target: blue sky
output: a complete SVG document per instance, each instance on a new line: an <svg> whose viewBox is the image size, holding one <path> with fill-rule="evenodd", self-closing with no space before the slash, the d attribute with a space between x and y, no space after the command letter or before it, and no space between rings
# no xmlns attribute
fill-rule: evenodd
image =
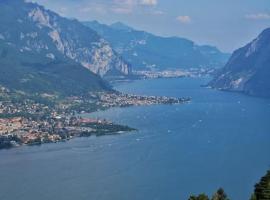
<svg viewBox="0 0 270 200"><path fill-rule="evenodd" d="M46 7L57 12L66 17L75 18L82 20L96 20L108 24L119 21L123 22L135 28L163 36L175 36L184 37L192 40L199 44L207 44L214 45L226 52L232 52L233 50L242 46L254 38L264 29L270 26L270 0L34 0Z"/></svg>

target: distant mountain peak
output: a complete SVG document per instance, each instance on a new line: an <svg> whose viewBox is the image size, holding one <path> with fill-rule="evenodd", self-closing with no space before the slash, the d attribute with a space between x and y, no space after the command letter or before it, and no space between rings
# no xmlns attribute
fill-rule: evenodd
<svg viewBox="0 0 270 200"><path fill-rule="evenodd" d="M248 57L257 52L261 47L265 45L265 38L270 37L270 28L266 28L268 29L263 30L263 32L255 39L249 44L249 47L246 53L246 57Z"/></svg>
<svg viewBox="0 0 270 200"><path fill-rule="evenodd" d="M40 6L36 7L28 13L28 17L31 19L40 26L51 28L52 28L52 25L50 23L50 18L49 14L44 11L43 7L38 7Z"/></svg>
<svg viewBox="0 0 270 200"><path fill-rule="evenodd" d="M269 80L270 72L270 28L263 31L257 38L250 43L243 47L235 51L226 65L209 84L211 86L223 90L242 92L251 95L257 96L270 97L270 78Z"/></svg>
<svg viewBox="0 0 270 200"><path fill-rule="evenodd" d="M107 25L96 22L85 22L84 24L94 30L108 41L117 52L119 54L127 61L132 64L133 68L137 70L152 70L150 69L161 70L197 67L196 68L206 67L204 68L213 67L220 67L224 66L228 59L229 55L221 52L217 48L209 46L203 46L197 45L192 41L184 38L176 37L164 37L155 35L147 32L134 29L126 25L121 22L117 22L111 25Z"/></svg>
<svg viewBox="0 0 270 200"><path fill-rule="evenodd" d="M126 31L130 31L134 29L129 26L121 22L116 22L110 25L110 27L114 29Z"/></svg>
<svg viewBox="0 0 270 200"><path fill-rule="evenodd" d="M121 58L108 42L98 35L95 31L90 28L86 27L76 20L71 20L63 17L35 3L29 2L26 3L22 0L14 0L10 1L4 0L0 0L0 2L5 1L0 14L1 19L0 30L0 39L4 39L8 40L8 37L12 36L8 42L19 45L21 49L30 49L37 52L46 52L47 57L53 58L52 54L51 50L56 48L59 52L53 54L61 53L61 55L78 63L95 73L101 76L106 76L111 70L123 75L127 75L131 72L130 65ZM16 24L15 27L17 30L8 27L8 24ZM6 27L1 32L1 25ZM16 5L18 1L21 5ZM18 19L21 23L18 24Z"/></svg>
<svg viewBox="0 0 270 200"><path fill-rule="evenodd" d="M93 29L86 27L78 21L69 19L62 17L56 13L30 1L18 0L0 0L0 84L10 88L21 90L44 92L54 92L79 93L94 90L108 89L107 84L98 75L105 77L130 75L131 70L130 65L116 52L108 42L99 35Z"/></svg>

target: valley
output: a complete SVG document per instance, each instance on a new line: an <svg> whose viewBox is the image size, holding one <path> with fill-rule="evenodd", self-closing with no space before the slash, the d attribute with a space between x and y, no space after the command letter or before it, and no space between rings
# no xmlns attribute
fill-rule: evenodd
<svg viewBox="0 0 270 200"><path fill-rule="evenodd" d="M270 184L269 158L270 122L270 32L269 23L270 15L265 8L270 6L269 0L229 2L224 0L199 2L173 0L169 2L160 0L0 0L0 200L128 200L238 200L269 200Z"/></svg>

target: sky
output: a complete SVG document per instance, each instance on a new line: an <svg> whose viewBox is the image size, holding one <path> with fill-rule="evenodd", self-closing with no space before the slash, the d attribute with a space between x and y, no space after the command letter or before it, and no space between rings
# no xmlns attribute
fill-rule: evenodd
<svg viewBox="0 0 270 200"><path fill-rule="evenodd" d="M143 30L161 36L177 36L186 38L192 40L198 44L205 44L217 46L221 50L225 52L231 52L240 47L246 44L256 37L264 29L270 27L270 0L33 0L46 7L54 11L65 17L71 18L75 18L82 21L86 21L97 20L102 23L109 24L119 21L139 30Z"/></svg>

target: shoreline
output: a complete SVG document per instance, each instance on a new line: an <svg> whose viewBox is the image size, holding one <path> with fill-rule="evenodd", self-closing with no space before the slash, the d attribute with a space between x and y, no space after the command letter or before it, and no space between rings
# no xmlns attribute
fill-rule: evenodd
<svg viewBox="0 0 270 200"><path fill-rule="evenodd" d="M129 132L137 131L138 130L125 125L121 125L110 122L104 120L103 122L89 122L81 124L77 126L71 127L66 127L62 129L66 129L70 128L74 130L66 133L68 134L64 135L61 135L55 132L54 134L40 134L36 139L25 141L24 142L23 137L19 138L20 137L16 135L9 134L6 139L8 139L8 137L13 137L11 141L7 140L6 141L1 141L0 151L4 149L18 148L24 146L35 146L54 143L65 142L69 141L76 138L90 137L93 136L99 137L109 135L118 135L123 134ZM90 119L92 121L96 119L84 118L78 118L86 121ZM14 137L16 137L16 143L14 138ZM84 130L79 130L81 129L86 129Z"/></svg>
<svg viewBox="0 0 270 200"><path fill-rule="evenodd" d="M94 94L92 93L83 97L70 97L63 100L58 100L51 106L50 106L27 99L28 103L22 105L21 103L14 104L8 101L4 103L0 101L0 106L2 107L2 111L0 121L0 149L7 149L24 145L40 145L48 143L55 143L69 140L75 137L89 137L94 135L98 136L109 135L116 135L120 133L135 131L138 130L128 126L116 124L105 119L101 120L97 119L77 117L77 115L89 113L90 114L97 111L104 110L117 107L121 108L125 107L159 105L170 105L187 103L191 101L191 98L178 98L162 96L150 96L126 94L119 92L103 92ZM20 102L26 101L25 97L23 95ZM9 112L5 112L6 108Z"/></svg>

